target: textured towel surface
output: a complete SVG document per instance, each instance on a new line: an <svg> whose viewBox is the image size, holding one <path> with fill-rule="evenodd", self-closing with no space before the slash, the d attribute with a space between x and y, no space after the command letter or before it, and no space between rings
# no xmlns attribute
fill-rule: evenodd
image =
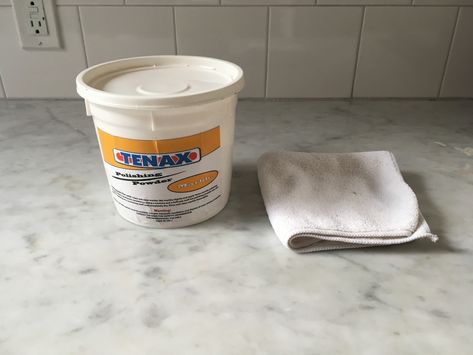
<svg viewBox="0 0 473 355"><path fill-rule="evenodd" d="M437 237L431 233L428 226L419 210L415 194L404 181L392 153L384 151L372 152L330 154L324 153L273 152L262 155L258 162L258 177L266 209L271 223L281 242L289 248L299 253L325 250L395 244L399 244L426 237L436 242Z"/></svg>

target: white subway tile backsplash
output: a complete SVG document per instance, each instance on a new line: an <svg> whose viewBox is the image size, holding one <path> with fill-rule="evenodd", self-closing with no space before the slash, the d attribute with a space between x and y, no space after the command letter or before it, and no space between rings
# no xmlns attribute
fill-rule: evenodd
<svg viewBox="0 0 473 355"><path fill-rule="evenodd" d="M354 96L359 97L433 97L437 95L456 17L457 9L448 7L367 7L364 19L354 91Z"/></svg>
<svg viewBox="0 0 473 355"><path fill-rule="evenodd" d="M441 92L441 97L473 97L473 7L464 7L460 9L458 22L451 49L451 54L447 66L443 86Z"/></svg>
<svg viewBox="0 0 473 355"><path fill-rule="evenodd" d="M268 97L349 97L351 93L358 40L362 17L362 7L276 7L271 9L270 21L268 85L267 92Z"/></svg>
<svg viewBox="0 0 473 355"><path fill-rule="evenodd" d="M63 48L56 50L24 50L20 46L13 15L12 7L0 7L0 42L2 47L0 51L0 70L7 97L76 97L75 76L86 67L85 58L77 8L73 7L58 7L57 16L62 33L61 33Z"/></svg>
<svg viewBox="0 0 473 355"><path fill-rule="evenodd" d="M221 0L221 5L315 5L316 0Z"/></svg>
<svg viewBox="0 0 473 355"><path fill-rule="evenodd" d="M59 5L122 5L124 4L124 0L56 0L56 4Z"/></svg>
<svg viewBox="0 0 473 355"><path fill-rule="evenodd" d="M473 5L473 0L414 0L412 5L447 5L451 6L462 5Z"/></svg>
<svg viewBox="0 0 473 355"><path fill-rule="evenodd" d="M126 4L135 5L192 5L190 6L197 5L219 5L219 0L126 0Z"/></svg>
<svg viewBox="0 0 473 355"><path fill-rule="evenodd" d="M256 7L179 7L175 9L176 21L178 54L200 55L220 58L234 62L242 67L245 73L246 85L240 96L245 97L264 97L266 46L267 9Z"/></svg>
<svg viewBox="0 0 473 355"><path fill-rule="evenodd" d="M25 50L20 47L10 0L0 0L0 97L75 97L74 76L88 65L125 57L174 53L217 57L232 61L242 66L245 72L246 86L240 97L286 97L291 98L360 97L473 97L473 0L56 0L63 48L50 50Z"/></svg>
<svg viewBox="0 0 473 355"><path fill-rule="evenodd" d="M409 5L411 4L412 0L317 0L317 4L320 5Z"/></svg>
<svg viewBox="0 0 473 355"><path fill-rule="evenodd" d="M85 47L89 65L120 58L148 55L169 54L175 54L173 15L171 7L150 7L146 6L132 7L116 6L98 7L80 7L81 20L84 36Z"/></svg>

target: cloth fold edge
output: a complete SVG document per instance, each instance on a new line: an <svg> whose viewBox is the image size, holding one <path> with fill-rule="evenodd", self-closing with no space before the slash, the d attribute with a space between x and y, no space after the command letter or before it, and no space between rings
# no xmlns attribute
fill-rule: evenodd
<svg viewBox="0 0 473 355"><path fill-rule="evenodd" d="M290 233L291 237L287 240L286 247L296 252L301 253L334 249L343 249L369 247L386 245L398 245L419 239L428 238L433 242L437 242L438 236L430 232L428 225L422 214L419 214L419 220L418 227L415 232L409 235L402 235L396 236L369 238L371 237L360 237L352 236L352 237L332 235L328 235L321 233L296 232ZM298 248L293 247L291 242L296 238L300 238L305 237L315 239L311 244Z"/></svg>

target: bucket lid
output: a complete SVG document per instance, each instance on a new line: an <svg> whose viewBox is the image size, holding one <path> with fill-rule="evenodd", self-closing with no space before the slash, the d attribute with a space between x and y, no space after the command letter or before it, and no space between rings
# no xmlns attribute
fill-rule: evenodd
<svg viewBox="0 0 473 355"><path fill-rule="evenodd" d="M111 107L137 109L146 109L181 106L220 99L230 96L239 92L244 87L243 70L237 65L227 61L212 58L191 56L169 56L152 56L138 57L112 61L93 66L79 73L76 79L77 91L79 95L89 102Z"/></svg>

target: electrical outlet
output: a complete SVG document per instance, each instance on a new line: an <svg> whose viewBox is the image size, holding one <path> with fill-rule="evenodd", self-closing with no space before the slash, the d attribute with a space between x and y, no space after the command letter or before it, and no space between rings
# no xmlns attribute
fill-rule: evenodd
<svg viewBox="0 0 473 355"><path fill-rule="evenodd" d="M43 0L33 0L28 2L27 0L28 4L27 8L28 14L26 14L26 21L29 21L28 26L28 31L31 35L44 36L48 35L47 23L45 15L44 8Z"/></svg>
<svg viewBox="0 0 473 355"><path fill-rule="evenodd" d="M23 48L59 48L60 46L55 15L55 7L52 0L17 0L12 1L20 42Z"/></svg>

